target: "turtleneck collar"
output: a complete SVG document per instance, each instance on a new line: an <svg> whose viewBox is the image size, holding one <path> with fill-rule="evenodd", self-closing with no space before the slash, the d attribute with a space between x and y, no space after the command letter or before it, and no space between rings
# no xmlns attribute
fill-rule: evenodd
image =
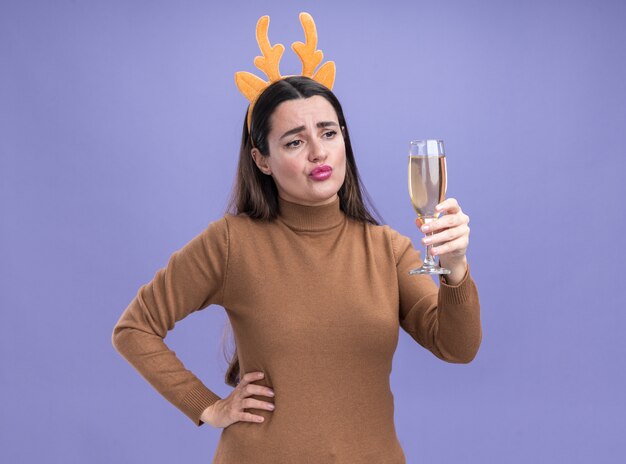
<svg viewBox="0 0 626 464"><path fill-rule="evenodd" d="M294 230L307 231L324 231L335 227L341 224L346 218L340 207L338 196L332 203L319 206L307 206L287 201L279 197L279 219L289 227Z"/></svg>

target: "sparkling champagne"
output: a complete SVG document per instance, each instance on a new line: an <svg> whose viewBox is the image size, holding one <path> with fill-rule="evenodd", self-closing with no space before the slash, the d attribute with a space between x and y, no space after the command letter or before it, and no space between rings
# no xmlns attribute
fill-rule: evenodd
<svg viewBox="0 0 626 464"><path fill-rule="evenodd" d="M435 206L443 201L445 197L447 183L446 174L446 159L444 155L437 155L433 156L409 156L409 192L412 204L418 216L419 221L424 223L426 218L435 218L439 215L435 210Z"/></svg>

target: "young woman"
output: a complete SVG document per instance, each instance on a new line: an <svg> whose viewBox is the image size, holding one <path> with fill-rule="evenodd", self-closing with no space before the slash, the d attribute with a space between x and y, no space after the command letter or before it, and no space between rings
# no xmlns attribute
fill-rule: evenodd
<svg viewBox="0 0 626 464"><path fill-rule="evenodd" d="M449 362L468 363L475 357L481 340L478 293L468 270L465 255L469 237L468 218L453 198L440 204L444 215L432 223L432 242L442 265L453 271L436 286L429 276L410 276L408 270L422 264L409 239L376 222L364 204L355 160L342 108L331 90L307 77L288 77L271 84L256 101L249 129L245 121L232 212L210 225L175 254L151 282L143 286L122 315L113 332L113 345L159 392L198 425L205 423L223 429L214 463L405 463L405 458L395 432L389 377L400 326L437 357ZM213 303L225 307L234 332L237 350L226 377L234 389L226 398L220 398L187 369L162 340L178 320Z"/></svg>

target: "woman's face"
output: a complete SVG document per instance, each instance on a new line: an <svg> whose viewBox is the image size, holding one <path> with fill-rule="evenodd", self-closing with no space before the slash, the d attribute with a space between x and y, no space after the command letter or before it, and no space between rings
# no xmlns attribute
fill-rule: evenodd
<svg viewBox="0 0 626 464"><path fill-rule="evenodd" d="M344 182L346 169L345 143L335 110L323 96L313 96L305 99L296 99L283 102L275 110L270 119L270 132L268 136L269 156L263 157L257 149L252 149L252 156L261 171L273 177L281 198L295 203L312 206L325 204L333 201Z"/></svg>

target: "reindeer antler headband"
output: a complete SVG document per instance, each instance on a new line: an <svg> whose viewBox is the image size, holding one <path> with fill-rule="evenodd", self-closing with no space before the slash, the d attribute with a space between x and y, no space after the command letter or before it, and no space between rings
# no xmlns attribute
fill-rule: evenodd
<svg viewBox="0 0 626 464"><path fill-rule="evenodd" d="M256 38L263 56L258 56L254 59L254 63L257 68L267 75L268 81L263 80L255 75L244 71L235 73L235 79L237 87L250 103L247 119L248 130L250 130L252 110L256 101L262 92L271 84L287 76L281 76L279 69L279 63L285 48L281 43L271 46L268 37L269 16L263 16L258 20L256 28ZM315 70L323 58L322 50L317 50L317 33L315 24L310 14L302 12L299 16L305 35L305 43L299 42L294 42L291 47L299 57L302 63L302 76L309 77L332 90L336 70L334 61L326 61L315 73Z"/></svg>

